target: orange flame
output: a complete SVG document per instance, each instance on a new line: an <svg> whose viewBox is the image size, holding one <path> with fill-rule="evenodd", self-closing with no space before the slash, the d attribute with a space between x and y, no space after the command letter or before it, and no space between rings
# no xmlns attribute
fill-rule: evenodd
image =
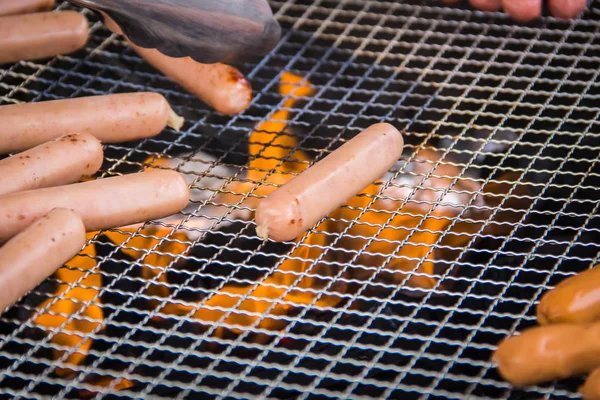
<svg viewBox="0 0 600 400"><path fill-rule="evenodd" d="M44 301L39 307L41 312L33 322L48 332L60 330L49 339L55 346L73 350L62 350L58 348L53 348L52 353L55 360L63 359L65 363L77 366L83 363L93 343L93 339L85 336L101 331L104 318L103 311L100 304L99 292L102 286L101 275L93 270L96 266L96 251L94 244L88 244L80 253L68 262L56 272L56 277L60 282L53 296ZM113 378L101 377L100 378L87 380L87 383L103 386L107 386L112 382ZM57 368L53 371L58 375L65 378L75 376L76 372L69 368ZM134 385L129 381L124 379L118 383L117 388L123 389ZM99 232L92 232L87 234L88 242Z"/></svg>
<svg viewBox="0 0 600 400"><path fill-rule="evenodd" d="M262 282L243 287L228 284L200 304L166 300L171 295L166 270L190 251L191 243L185 234L159 226L145 227L136 237L131 235L138 230L123 228L116 232L104 232L114 243L122 246L121 251L143 264L143 278L154 281L145 292L153 299L148 302L161 313L188 316L205 325L217 324L216 335L221 336L227 331L241 333L248 328L276 331L283 329L287 323L286 315L293 309L305 305L328 308L337 306L349 289L339 275L339 267L332 267L331 260L348 266L342 277L366 281L376 274L385 281L425 289L436 288L435 267L437 260L450 261L453 253L439 246L461 247L469 243L473 233L481 228L482 221L456 221L456 211L446 207L435 208L437 192L433 189L446 189L462 174L456 167L442 163L433 169L432 164L440 161L441 155L430 151L419 151L415 157L421 161L430 162L430 166L418 166L418 175L433 174L420 184L415 196L420 202L404 202L400 200L372 199L380 194L382 182L375 182L333 213L302 240L298 237L295 248ZM230 183L215 201L230 205L239 204L255 209L261 197L267 195L309 166L310 157L301 150L295 150L298 144L295 137L286 133L290 112L298 98L311 96L316 92L309 82L291 73L283 73L278 91L285 97L284 108L274 112L250 134L247 181ZM473 194L480 190L479 184L460 178L455 186ZM81 343L70 337L70 345L78 347L80 356L69 359L78 364L85 355L87 342ZM490 184L487 193L508 190L512 186ZM73 297L88 299L93 293L72 291ZM85 332L92 332L98 326L93 324L75 327ZM333 246L333 234L348 230ZM94 307L88 313L102 319Z"/></svg>

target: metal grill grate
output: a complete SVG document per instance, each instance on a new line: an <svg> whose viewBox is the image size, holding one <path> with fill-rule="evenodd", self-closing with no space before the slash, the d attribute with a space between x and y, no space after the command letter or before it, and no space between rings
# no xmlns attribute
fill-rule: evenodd
<svg viewBox="0 0 600 400"><path fill-rule="evenodd" d="M158 160L187 174L195 196L178 223L161 222L168 235L142 228L94 233L89 242L96 251L83 254L78 264L49 279L4 314L0 324L0 392L12 398L138 398L152 396L170 398L426 398L575 398L579 380L572 379L520 391L501 380L489 360L497 342L512 332L535 324L535 304L540 295L559 281L598 262L600 180L598 102L600 98L600 3L594 1L582 19L567 22L546 17L525 27L514 23L502 13L482 13L432 2L425 6L416 1L292 0L270 2L286 34L271 55L245 70L254 87L254 101L247 112L232 118L218 115L144 63L124 42L109 33L90 12L91 38L84 51L42 63L22 62L0 69L0 100L2 104L144 90L160 91L187 121L181 134L168 129L159 136L136 143L106 146L106 160L99 177L135 172ZM363 265L366 248L348 249L342 263L329 258L360 222L354 219L337 232L322 229L327 244L275 245L258 240L241 199L257 198L258 194L242 193L233 204L220 202L220 195L232 192L230 182L261 186L249 177L247 144L251 132L287 99L278 93L278 83L284 70L308 79L317 92L294 100L286 134L296 139L287 160L299 149L316 160L371 124L386 121L407 130L405 157L384 181L389 188L407 191L410 203L439 207L466 192L470 197L467 207L457 207L451 221L422 252L408 253L417 235L439 233L428 224L433 214L428 212L396 239L380 239L395 249L375 264ZM226 296L234 302L221 304L217 322L199 321L192 316L226 287L263 286L282 263L290 261L292 248L302 246L318 251L321 269L287 273L291 283L274 287L280 290L266 313L236 307L249 298L248 292ZM460 182L466 179L482 187L494 183L501 172L510 172L509 193L526 207L503 233L485 231L502 211L513 210L506 192L472 232L463 233L459 247L445 241L454 226L473 222L471 211L486 210ZM459 176L445 176L455 183L429 199L417 196L428 175L415 167L415 154L423 149L442 153L441 165L459 169ZM409 272L412 277L433 278L433 287L416 289L385 275L383 264L399 259L420 268ZM61 317L53 307L78 288L82 292ZM422 272L429 256L449 250L453 257L438 260L434 271ZM306 304L290 303L290 292L311 294ZM61 320L54 328L39 321L44 312ZM296 286L305 277L320 283L309 289ZM392 213L375 229L381 232L394 217ZM335 291L338 300L328 306L324 298ZM518 179L527 190L523 195L510 180ZM102 325L93 325L98 308L102 314ZM237 312L250 322L228 318ZM287 305L285 314L273 311Z"/></svg>

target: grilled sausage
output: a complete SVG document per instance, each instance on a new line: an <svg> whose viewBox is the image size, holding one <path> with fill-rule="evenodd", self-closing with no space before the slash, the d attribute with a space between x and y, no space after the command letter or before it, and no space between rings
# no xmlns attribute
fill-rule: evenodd
<svg viewBox="0 0 600 400"><path fill-rule="evenodd" d="M103 151L101 143L94 137L88 134L80 135L67 135L53 141L45 143L26 151L0 161L0 195L21 191L68 184L76 182L84 176L93 175L101 167L103 160Z"/></svg>
<svg viewBox="0 0 600 400"><path fill-rule="evenodd" d="M88 21L82 14L72 11L62 11L60 12L48 12L0 17L0 64L29 60L37 60L71 53L82 48L88 40Z"/></svg>
<svg viewBox="0 0 600 400"><path fill-rule="evenodd" d="M55 0L0 0L0 16L23 14L40 12L47 11L51 10L55 4Z"/></svg>
<svg viewBox="0 0 600 400"><path fill-rule="evenodd" d="M166 99L161 94L148 92L146 93L126 93L29 103L0 106L0 119L2 126L0 133L0 154L10 153L27 149L67 134L88 133L94 136L104 143L113 143L130 141L153 136L159 133L168 125L177 130L181 127L183 119L172 111Z"/></svg>
<svg viewBox="0 0 600 400"><path fill-rule="evenodd" d="M0 248L0 313L36 286L79 252L85 243L86 239L84 224L79 216L73 211L62 209L54 209L36 221L14 237Z"/></svg>
<svg viewBox="0 0 600 400"><path fill-rule="evenodd" d="M556 287L545 294L542 297L537 308L537 317L538 321L541 325L556 323L586 323L600 320L600 264L595 267L573 276L559 283Z"/></svg>
<svg viewBox="0 0 600 400"><path fill-rule="evenodd" d="M398 161L403 149L403 138L400 132L388 123L379 123L371 126L326 157L263 199L257 207L255 218L257 226L257 233L264 239L270 238L276 241L292 240L313 226L321 219L345 203L371 183L382 176Z"/></svg>
<svg viewBox="0 0 600 400"><path fill-rule="evenodd" d="M250 82L235 68L221 63L209 64L201 64L189 57L181 58L174 58L166 56L155 49L148 49L137 46L125 37L132 48L151 65L188 91L193 94L219 112L228 115L235 115L247 109L252 99L252 88ZM109 17L103 13L104 21L107 27L116 34L123 35L122 29Z"/></svg>
<svg viewBox="0 0 600 400"><path fill-rule="evenodd" d="M88 231L107 229L165 217L179 212L188 204L189 198L188 184L180 173L170 170L151 170L146 172L95 180L63 186L33 190L0 196L0 242L7 240L53 208L64 208L73 210L81 216Z"/></svg>
<svg viewBox="0 0 600 400"><path fill-rule="evenodd" d="M493 356L493 360L497 363L501 376L515 386L526 386L558 379L563 379L588 372L600 367L600 323L592 324L558 324L531 328L518 335L503 340L499 345Z"/></svg>
<svg viewBox="0 0 600 400"><path fill-rule="evenodd" d="M600 400L600 368L593 371L587 378L584 384L579 388L579 392L582 396L584 400Z"/></svg>
<svg viewBox="0 0 600 400"><path fill-rule="evenodd" d="M235 115L247 109L252 99L252 88L248 80L235 68L221 63L211 64L201 64L188 57L184 58L172 58L164 55L155 49L144 49L129 42L133 49L151 65L220 113L228 115Z"/></svg>

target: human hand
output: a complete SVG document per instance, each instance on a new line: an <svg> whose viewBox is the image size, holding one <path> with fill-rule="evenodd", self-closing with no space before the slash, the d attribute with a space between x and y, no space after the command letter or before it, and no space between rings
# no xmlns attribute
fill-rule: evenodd
<svg viewBox="0 0 600 400"><path fill-rule="evenodd" d="M483 11L496 11L503 10L515 20L521 22L529 22L541 16L542 8L542 0L468 0L473 7ZM548 0L548 4L552 15L558 18L570 19L575 17L586 8L586 0ZM457 4L462 0L442 0L448 4Z"/></svg>

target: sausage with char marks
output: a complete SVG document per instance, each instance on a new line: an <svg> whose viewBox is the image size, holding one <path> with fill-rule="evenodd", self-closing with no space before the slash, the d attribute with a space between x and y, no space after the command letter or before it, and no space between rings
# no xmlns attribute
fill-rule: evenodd
<svg viewBox="0 0 600 400"><path fill-rule="evenodd" d="M185 89L199 98L217 111L227 115L235 115L247 109L252 99L252 88L250 83L241 72L231 66L220 63L210 64L201 64L189 57L179 58L168 57L155 49L148 49L137 46L125 37L132 48L151 65ZM105 24L112 32L124 36L119 26L105 14L103 14Z"/></svg>
<svg viewBox="0 0 600 400"><path fill-rule="evenodd" d="M0 195L27 190L63 185L79 181L82 177L92 175L101 167L103 160L103 151L101 143L94 137L88 134L80 135L66 135L56 140L45 143L26 151L0 161Z"/></svg>
<svg viewBox="0 0 600 400"><path fill-rule="evenodd" d="M34 288L57 269L76 255L82 248L86 240L86 234L83 222L75 212L64 209L54 209L31 224L0 248L0 313Z"/></svg>
<svg viewBox="0 0 600 400"><path fill-rule="evenodd" d="M67 134L89 133L104 143L114 143L132 141L157 135L168 125L177 130L182 126L183 119L174 113L165 98L157 93L144 92L140 93L126 93L29 103L0 106L0 118L2 125L0 132L0 154L10 153L27 149Z"/></svg>
<svg viewBox="0 0 600 400"><path fill-rule="evenodd" d="M149 170L151 171L95 180L63 186L33 190L0 196L0 243L9 239L34 221L47 213L54 208L64 208L73 210L81 216L88 231L108 229L166 217L181 211L189 202L188 184L180 173L170 170Z"/></svg>

